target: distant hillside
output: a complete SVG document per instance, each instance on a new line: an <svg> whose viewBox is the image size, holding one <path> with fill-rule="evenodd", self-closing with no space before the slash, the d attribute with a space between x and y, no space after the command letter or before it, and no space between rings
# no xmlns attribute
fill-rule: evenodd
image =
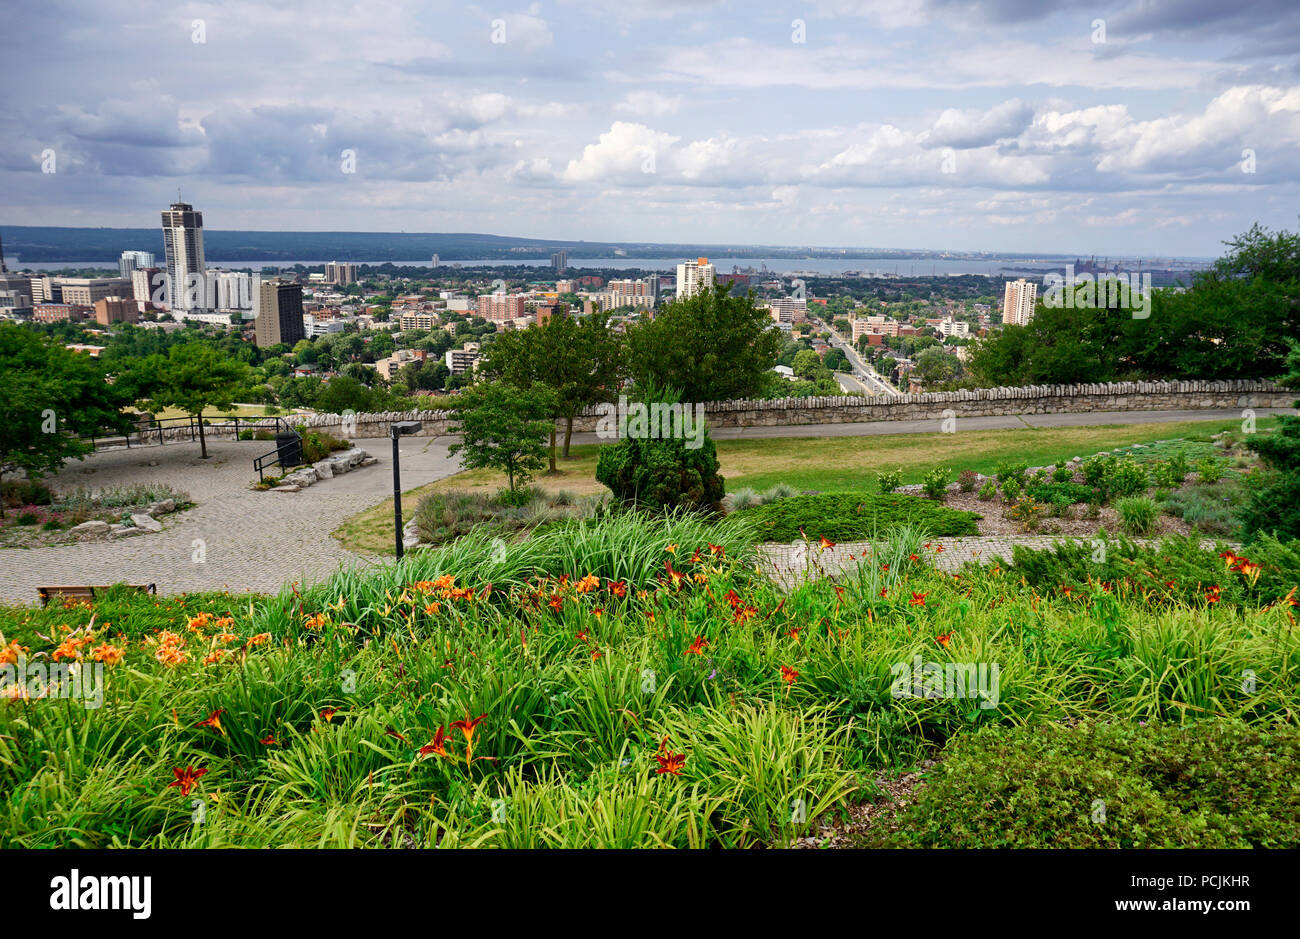
<svg viewBox="0 0 1300 939"><path fill-rule="evenodd" d="M204 229L205 256L210 260L254 262L350 260L365 261L426 262L436 253L444 261L483 259L510 261L547 259L553 251L567 250L571 259L615 257L617 251L630 258L707 256L713 258L896 258L900 260L955 256L944 252L915 250L833 249L800 246L577 242L467 233L314 232L228 231ZM164 252L161 229L0 226L0 233L6 256L25 262L115 262L123 250L149 250L161 258ZM1032 257L1028 255L999 254L998 258ZM994 256L971 253L968 257Z"/></svg>

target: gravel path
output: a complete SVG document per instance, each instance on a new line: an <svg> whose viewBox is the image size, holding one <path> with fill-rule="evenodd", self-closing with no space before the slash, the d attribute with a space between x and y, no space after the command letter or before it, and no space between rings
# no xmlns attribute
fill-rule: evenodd
<svg viewBox="0 0 1300 939"><path fill-rule="evenodd" d="M251 461L273 447L265 441L209 440L209 460L199 459L199 445L186 442L157 447L105 450L66 465L53 481L58 488L116 486L131 483L163 483L188 492L197 504L192 510L160 517L164 531L117 540L27 549L0 549L0 601L37 603L37 587L62 584L155 583L160 594L220 589L275 592L290 581L311 582L324 578L345 563L367 563L365 559L343 549L330 535L345 519L390 497L392 489L391 439L353 440L381 462L322 482L296 493L250 491L246 486L257 477ZM404 491L459 472L459 460L447 456L448 438L405 438L401 441L402 484ZM403 504L408 517L414 506Z"/></svg>
<svg viewBox="0 0 1300 939"><path fill-rule="evenodd" d="M859 564L870 551L870 542L839 543L832 548L821 550L816 543L797 542L790 544L766 544L759 547L769 574L782 585L791 586L802 580L841 573ZM924 552L926 559L940 570L955 571L968 561L987 561L994 558L1010 561L1015 544L1035 548L1046 548L1063 541L1092 540L1087 536L995 535L993 536L930 539L929 550ZM1157 539L1132 539L1140 545ZM1216 542L1204 541L1203 546L1212 548Z"/></svg>

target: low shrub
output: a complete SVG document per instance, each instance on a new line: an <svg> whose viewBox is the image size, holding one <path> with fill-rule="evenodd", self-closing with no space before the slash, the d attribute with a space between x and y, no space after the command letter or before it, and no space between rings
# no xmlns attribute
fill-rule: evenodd
<svg viewBox="0 0 1300 939"><path fill-rule="evenodd" d="M978 514L952 509L930 500L899 494L864 495L860 493L828 493L819 495L799 496L747 509L740 513L754 525L763 541L790 542L801 539L800 528L810 539L824 537L832 541L850 541L867 539L888 528L909 523L922 529L931 537L976 535Z"/></svg>
<svg viewBox="0 0 1300 939"><path fill-rule="evenodd" d="M53 494L49 486L39 481L31 480L15 480L0 483L0 498L5 506L12 507L27 505L50 505L53 500Z"/></svg>
<svg viewBox="0 0 1300 939"><path fill-rule="evenodd" d="M979 482L979 474L972 470L967 469L960 472L957 480L960 492L969 493L974 491Z"/></svg>
<svg viewBox="0 0 1300 939"><path fill-rule="evenodd" d="M1026 497L1010 504L1004 511L1004 517L1017 523L1022 530L1028 532L1037 531L1047 511L1046 506L1031 497Z"/></svg>
<svg viewBox="0 0 1300 939"><path fill-rule="evenodd" d="M1023 478L1020 476L1009 476L1001 481L1001 489L1004 500L1008 503L1013 503L1017 501L1023 490Z"/></svg>
<svg viewBox="0 0 1300 939"><path fill-rule="evenodd" d="M1075 726L991 727L953 739L915 802L898 817L896 827L871 829L867 839L875 846L973 848L1211 848L1296 847L1300 842L1300 789L1292 783L1300 768L1300 733L1293 727L1258 728L1227 720L1183 725L1084 722Z"/></svg>
<svg viewBox="0 0 1300 939"><path fill-rule="evenodd" d="M886 494L891 493L898 489L902 484L903 475L901 471L894 470L879 472L876 475L876 482L878 491L882 494Z"/></svg>
<svg viewBox="0 0 1300 939"><path fill-rule="evenodd" d="M997 495L996 481L989 477L983 484L977 494L977 498L983 501L990 501Z"/></svg>
<svg viewBox="0 0 1300 939"><path fill-rule="evenodd" d="M1130 458L1118 460L1111 466L1103 482L1103 487L1110 497L1124 497L1140 495L1146 491L1150 484L1149 476L1145 468L1138 462Z"/></svg>
<svg viewBox="0 0 1300 939"><path fill-rule="evenodd" d="M1151 469L1151 477L1156 485L1163 488L1174 489L1181 486L1186 476L1186 469L1181 469L1169 461L1155 463Z"/></svg>
<svg viewBox="0 0 1300 939"><path fill-rule="evenodd" d="M941 500L946 493L951 477L951 470L946 467L935 467L925 474L922 481L922 489L930 499Z"/></svg>
<svg viewBox="0 0 1300 939"><path fill-rule="evenodd" d="M1119 500L1115 507L1120 517L1121 525L1126 534L1135 535L1147 535L1153 530L1160 513L1159 506L1155 500L1142 496L1134 496Z"/></svg>
<svg viewBox="0 0 1300 939"><path fill-rule="evenodd" d="M1214 483L1222 478L1226 469L1227 461L1219 457L1209 456L1197 461L1195 467L1199 482L1206 484Z"/></svg>
<svg viewBox="0 0 1300 939"><path fill-rule="evenodd" d="M732 511L738 511L754 507L764 503L754 489L746 487L737 490L731 493L726 497Z"/></svg>

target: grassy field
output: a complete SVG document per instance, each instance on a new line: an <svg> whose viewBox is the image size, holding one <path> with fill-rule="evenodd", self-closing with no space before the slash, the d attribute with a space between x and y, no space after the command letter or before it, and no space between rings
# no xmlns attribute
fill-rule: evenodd
<svg viewBox="0 0 1300 939"><path fill-rule="evenodd" d="M263 416L265 412L265 405L241 404L226 409L208 408L203 411L204 416L210 418L236 416L242 417ZM189 416L188 412L174 407L169 407L155 413L155 418L160 419L185 417ZM281 416L287 416L282 412Z"/></svg>
<svg viewBox="0 0 1300 939"><path fill-rule="evenodd" d="M754 570L753 534L740 520L648 519L622 513L575 528L551 528L503 550L481 537L274 596L120 594L40 609L0 609L0 661L80 665L88 679L53 696L44 677L0 691L0 847L501 847L724 848L785 847L879 798L881 774L953 759L941 800L925 795L893 834L867 826L863 839L900 845L1049 847L1296 846L1300 841L1296 681L1300 642L1291 608L1210 553L1181 545L1179 570L1044 593L1011 569L967 567L959 579L930 567L920 533L898 528L853 575L782 589ZM1105 824L1089 819L1097 798L1106 800Z"/></svg>
<svg viewBox="0 0 1300 939"><path fill-rule="evenodd" d="M936 466L990 473L1005 461L1042 465L1132 444L1171 439L1207 440L1215 432L1240 429L1239 421L1192 421L1188 422L968 431L951 434L912 434L827 438L779 438L717 442L717 452L728 491L746 487L762 490L781 482L800 490L835 491L875 491L875 472L901 470L904 484L919 483L924 474ZM361 553L393 554L392 499L348 519L334 534L346 549ZM594 479L599 445L573 446L571 458L558 460L558 474L540 476L535 483L552 493L564 489L578 495L609 491ZM420 497L428 492L458 490L490 493L506 486L504 475L488 470L466 471L403 494L404 512L412 512ZM1259 430L1266 430L1276 421L1259 420Z"/></svg>

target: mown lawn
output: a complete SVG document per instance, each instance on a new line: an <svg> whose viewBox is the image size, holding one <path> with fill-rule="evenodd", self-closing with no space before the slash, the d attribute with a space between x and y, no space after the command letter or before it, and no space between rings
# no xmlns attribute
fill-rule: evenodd
<svg viewBox="0 0 1300 939"><path fill-rule="evenodd" d="M781 482L800 490L831 491L875 491L875 473L888 470L902 471L904 484L919 483L926 472L939 465L989 474L1005 461L1042 465L1132 444L1179 438L1204 441L1219 431L1240 429L1240 421L1192 421L1188 422L997 430L964 431L954 434L911 434L825 438L779 438L717 442L717 452L728 491L749 487L760 491ZM348 519L334 534L346 549L365 554L394 554L391 499ZM566 489L578 496L609 491L594 479L599 445L573 446L571 458L557 460L558 474L540 476L534 482L551 493ZM424 493L455 490L492 492L505 486L505 476L489 470L466 471L403 494L404 513L410 514ZM1268 417L1258 423L1260 431L1269 429L1276 421Z"/></svg>

